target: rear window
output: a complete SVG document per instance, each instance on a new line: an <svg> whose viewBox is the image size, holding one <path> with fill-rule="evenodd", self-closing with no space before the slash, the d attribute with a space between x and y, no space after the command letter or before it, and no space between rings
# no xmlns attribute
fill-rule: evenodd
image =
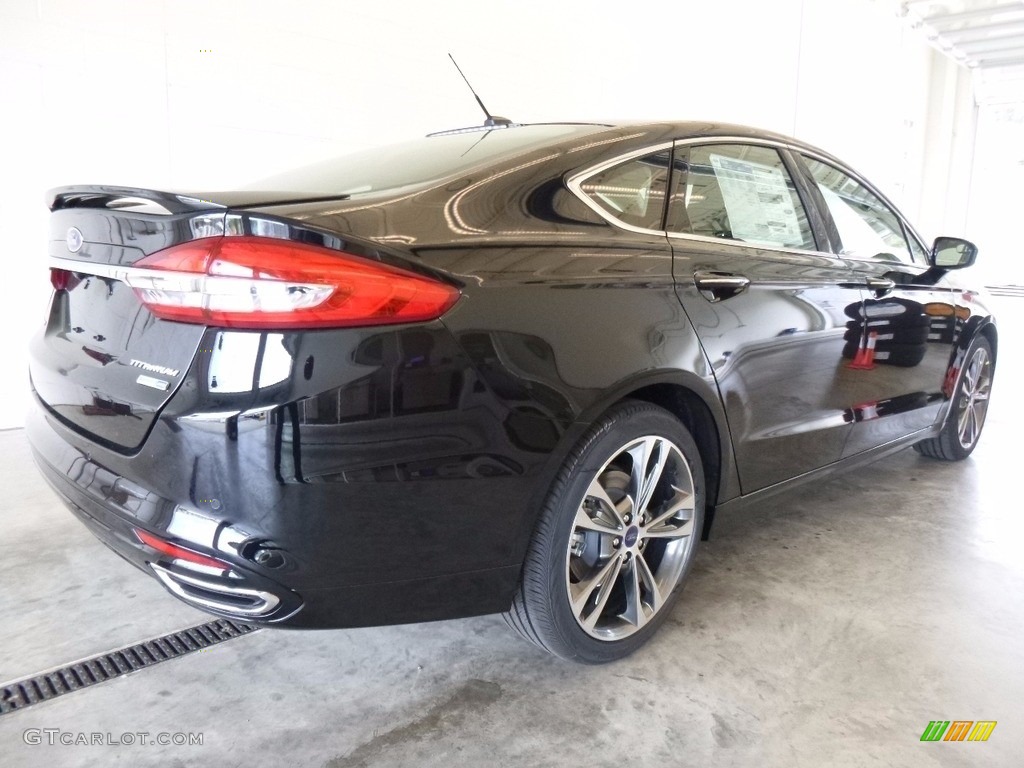
<svg viewBox="0 0 1024 768"><path fill-rule="evenodd" d="M243 185L241 190L307 194L311 197L364 194L430 184L454 176L462 175L474 167L487 164L504 156L512 156L575 136L581 136L603 129L607 126L568 124L549 124L511 127L491 130L483 129L425 137L399 144L376 148L320 162Z"/></svg>

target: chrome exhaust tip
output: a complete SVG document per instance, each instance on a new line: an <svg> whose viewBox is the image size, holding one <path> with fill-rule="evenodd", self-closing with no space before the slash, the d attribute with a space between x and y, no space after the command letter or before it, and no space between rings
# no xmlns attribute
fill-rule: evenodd
<svg viewBox="0 0 1024 768"><path fill-rule="evenodd" d="M204 578L198 574L186 574L179 571L173 571L154 563L149 563L155 575L169 591L184 601L196 607L243 618L260 618L268 616L276 610L282 600L272 592L229 584L224 581L211 578Z"/></svg>

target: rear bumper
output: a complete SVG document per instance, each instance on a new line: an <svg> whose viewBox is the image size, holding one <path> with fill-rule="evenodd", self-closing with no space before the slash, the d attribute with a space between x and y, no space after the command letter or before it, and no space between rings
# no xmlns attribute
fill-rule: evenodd
<svg viewBox="0 0 1024 768"><path fill-rule="evenodd" d="M44 477L71 512L105 545L148 576L156 578L176 597L198 609L224 617L264 625L318 628L370 626L434 620L506 611L521 569L516 565L417 579L330 587L312 586L297 590L257 572L242 558L229 555L227 540L223 549L199 548L194 541L178 540L192 549L230 562L234 576L228 580L188 569L144 545L134 532L139 528L169 539L168 525L154 524L153 513L174 505L152 493L141 499L117 493L127 486L137 493L140 486L113 474L91 456L64 442L55 430L63 428L38 407L32 412L27 425L36 463Z"/></svg>
<svg viewBox="0 0 1024 768"><path fill-rule="evenodd" d="M138 451L130 455L102 446L62 422L37 399L26 426L39 469L67 506L105 544L188 603L210 613L252 623L309 627L351 627L446 619L508 610L536 513L558 465L561 447L576 440L562 414L540 417L541 406L507 405L477 383L473 368L441 325L404 330L306 333L294 342L273 341L295 357L287 379L274 376L273 386L231 393L224 370L201 354ZM134 531L145 531L177 545L231 564L230 578L185 567L142 543ZM377 338L420 355L374 371L362 351ZM424 347L444 365L422 367ZM368 409L361 418L346 416L356 402ZM230 340L210 338L203 348L227 347ZM268 379L258 368L247 381Z"/></svg>
<svg viewBox="0 0 1024 768"><path fill-rule="evenodd" d="M148 530L143 520L131 514L126 496L141 504L136 508L146 510L162 506L152 494L140 495L140 486L117 476L69 445L60 445L59 438L38 411L28 420L34 459L43 476L69 509L103 543L127 561L149 575L155 577L173 594L189 604L213 614L241 620L275 624L293 618L303 607L301 596L285 586L249 569L223 552L209 553L231 565L230 577L224 577L211 571L192 568L145 545L136 534L136 530ZM75 468L73 473L58 470L55 461L62 466ZM120 489L123 503L117 504Z"/></svg>

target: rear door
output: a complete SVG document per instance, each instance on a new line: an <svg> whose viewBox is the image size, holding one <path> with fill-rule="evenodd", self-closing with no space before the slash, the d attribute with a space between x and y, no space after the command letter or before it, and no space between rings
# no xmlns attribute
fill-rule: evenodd
<svg viewBox="0 0 1024 768"><path fill-rule="evenodd" d="M849 315L859 310L863 296L848 264L828 251L817 209L807 206L793 179L793 162L785 149L771 145L707 140L676 142L666 227L672 244L677 293L712 364L728 418L743 493L749 493L839 460L852 425L851 401L842 388L844 336Z"/></svg>
<svg viewBox="0 0 1024 768"><path fill-rule="evenodd" d="M864 293L862 310L848 315L844 356L854 363L844 381L853 403L855 423L843 455L852 455L933 425L946 398L942 391L959 329L954 293L941 279L942 274L928 268L926 251L898 212L860 178L826 159L800 155L825 212L825 225L834 251L850 264Z"/></svg>

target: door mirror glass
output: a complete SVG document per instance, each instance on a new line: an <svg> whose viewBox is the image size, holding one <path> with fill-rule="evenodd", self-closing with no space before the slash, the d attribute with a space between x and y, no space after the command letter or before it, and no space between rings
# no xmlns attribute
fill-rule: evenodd
<svg viewBox="0 0 1024 768"><path fill-rule="evenodd" d="M969 241L952 237L940 237L935 240L931 255L931 262L933 266L945 269L959 269L969 267L974 263L977 256L977 247Z"/></svg>

